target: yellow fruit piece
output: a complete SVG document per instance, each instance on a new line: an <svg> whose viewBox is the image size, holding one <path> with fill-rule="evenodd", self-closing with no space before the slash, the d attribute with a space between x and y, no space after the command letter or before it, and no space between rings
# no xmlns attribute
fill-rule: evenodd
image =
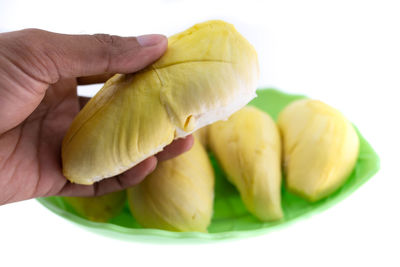
<svg viewBox="0 0 400 267"><path fill-rule="evenodd" d="M278 123L283 139L284 170L286 175L286 182L288 189L302 196L310 201L316 201L327 196L336 190L344 183L351 173L355 166L359 151L359 139L355 130L350 122L337 110L318 100L305 99L292 102L279 114Z"/></svg>
<svg viewBox="0 0 400 267"><path fill-rule="evenodd" d="M216 156L223 169L227 175L228 180L236 186L240 193L242 199L248 210L259 219L263 221L270 221L277 220L283 217L281 205L281 143L278 129L272 118L267 114L253 107L245 107L232 115L228 120L215 123L209 126L208 138L210 147Z"/></svg>
<svg viewBox="0 0 400 267"><path fill-rule="evenodd" d="M206 125L227 117L254 98L258 80L259 70L256 52L249 42L237 32L231 24L221 21L210 21L198 24L183 32L169 38L168 50L159 60L145 69L136 73L127 75L117 74L105 83L104 87L90 100L74 120L63 141L62 148L63 174L72 182L82 184L91 184L102 179L121 173L161 150L175 139L185 136Z"/></svg>
<svg viewBox="0 0 400 267"><path fill-rule="evenodd" d="M101 196L91 197L62 197L69 205L73 207L76 212L83 217L89 220L97 222L106 222L120 213L122 210L126 200L126 191L119 191L115 192Z"/></svg>
<svg viewBox="0 0 400 267"><path fill-rule="evenodd" d="M206 151L196 138L193 147L187 152L175 158L158 163L157 168L138 185L128 189L128 200L133 216L143 227L163 229L173 231L190 231L207 232L207 228L210 223L213 211L214 183L214 173Z"/></svg>
<svg viewBox="0 0 400 267"><path fill-rule="evenodd" d="M201 144L206 148L207 148L208 144L208 130L209 126L206 126L202 128L197 130L197 131L193 133L194 137L198 139Z"/></svg>

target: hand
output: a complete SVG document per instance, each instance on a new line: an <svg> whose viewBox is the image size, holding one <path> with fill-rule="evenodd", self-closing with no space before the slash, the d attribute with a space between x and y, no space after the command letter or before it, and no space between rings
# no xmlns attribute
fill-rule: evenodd
<svg viewBox="0 0 400 267"><path fill-rule="evenodd" d="M158 154L150 157L126 172L115 177L103 180L90 186L70 184L62 174L61 159L61 142L74 117L76 116L85 100L77 96L77 84L102 83L114 73L132 73L144 68L160 57L166 51L167 41L163 35L148 35L140 37L122 37L106 35L64 35L33 29L0 34L0 205L31 198L56 195L71 196L94 196L124 189L138 183L155 168L158 160L164 160L178 155L191 147L193 140L192 136L175 141Z"/></svg>

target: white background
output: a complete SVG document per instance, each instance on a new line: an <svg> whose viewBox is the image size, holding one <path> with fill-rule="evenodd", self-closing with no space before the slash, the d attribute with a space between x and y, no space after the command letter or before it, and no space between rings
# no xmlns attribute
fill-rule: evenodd
<svg viewBox="0 0 400 267"><path fill-rule="evenodd" d="M123 35L135 35L149 33L162 33L168 35L181 31L195 23L210 19L223 19L232 23L253 43L259 54L261 69L260 86L274 87L285 91L303 94L322 100L341 110L357 126L381 157L381 171L368 182L344 201L324 212L280 230L261 236L235 241L197 245L171 245L125 242L104 237L87 231L53 214L34 200L7 205L0 207L0 266L148 266L152 265L173 266L202 266L208 265L241 266L400 266L400 222L399 217L400 207L400 153L399 110L400 70L400 10L395 1L216 1L181 1L177 0L151 1L108 1L104 4L99 1L8 1L0 0L0 32L32 27L66 33L107 33ZM81 94L91 95L98 87L80 89Z"/></svg>

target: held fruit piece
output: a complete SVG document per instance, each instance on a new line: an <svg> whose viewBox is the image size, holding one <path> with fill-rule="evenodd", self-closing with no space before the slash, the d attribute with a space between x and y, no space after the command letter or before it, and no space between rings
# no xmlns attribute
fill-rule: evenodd
<svg viewBox="0 0 400 267"><path fill-rule="evenodd" d="M62 197L69 205L73 207L76 212L83 217L89 220L97 222L106 222L120 213L125 203L126 199L126 191L119 191L115 192L101 196L91 197Z"/></svg>
<svg viewBox="0 0 400 267"><path fill-rule="evenodd" d="M195 132L193 133L194 137L198 139L201 144L207 149L208 145L208 133L209 125L204 127L203 127Z"/></svg>
<svg viewBox="0 0 400 267"><path fill-rule="evenodd" d="M242 199L248 210L262 221L271 221L279 219L283 217L281 206L281 143L278 129L275 123L269 115L253 107L245 107L232 115L227 121L223 121L212 124L209 128L209 145L227 175L228 179L236 186L240 193Z"/></svg>
<svg viewBox="0 0 400 267"><path fill-rule="evenodd" d="M185 31L169 38L168 50L159 60L145 69L136 73L124 75L118 74L108 80L102 89L85 106L74 120L63 141L62 150L63 174L72 182L83 184L91 184L102 179L116 175L128 169L161 150L176 138L183 137L206 125L225 118L248 103L254 97L259 75L257 55L250 43L238 33L232 25L221 21L210 21L196 25Z"/></svg>
<svg viewBox="0 0 400 267"><path fill-rule="evenodd" d="M150 228L156 228L174 231L192 231L207 232L207 228L211 220L213 210L214 184L214 173L207 154L205 150L196 138L193 146L189 151L175 158L165 161L159 163L154 172L145 178L140 184L128 189L128 200L133 216L143 227Z"/></svg>
<svg viewBox="0 0 400 267"><path fill-rule="evenodd" d="M304 100L298 100L288 105L279 115L278 122L283 138L284 169L286 176L286 183L289 190L302 196L310 201L316 201L327 196L340 187L349 176L355 165L358 156L359 146L359 140L356 132L351 124L340 112L318 100L302 99Z"/></svg>

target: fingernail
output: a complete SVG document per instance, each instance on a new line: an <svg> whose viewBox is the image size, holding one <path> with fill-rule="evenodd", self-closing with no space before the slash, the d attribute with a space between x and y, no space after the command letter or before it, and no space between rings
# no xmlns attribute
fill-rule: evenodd
<svg viewBox="0 0 400 267"><path fill-rule="evenodd" d="M138 43L143 47L153 46L156 45L161 42L165 39L165 36L157 34L148 34L150 35L146 35L138 36L137 39Z"/></svg>

